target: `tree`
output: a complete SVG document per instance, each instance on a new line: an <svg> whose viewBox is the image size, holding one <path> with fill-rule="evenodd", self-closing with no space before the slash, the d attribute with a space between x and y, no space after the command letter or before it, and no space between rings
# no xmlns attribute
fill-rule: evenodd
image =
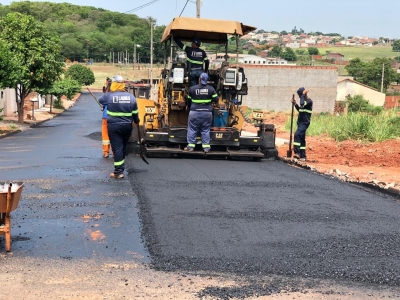
<svg viewBox="0 0 400 300"><path fill-rule="evenodd" d="M309 55L319 55L319 51L318 48L313 47L309 47L308 50Z"/></svg>
<svg viewBox="0 0 400 300"><path fill-rule="evenodd" d="M395 72L397 73L396 74L395 81L398 86L400 83L400 73ZM400 69L396 70L399 71L400 71Z"/></svg>
<svg viewBox="0 0 400 300"><path fill-rule="evenodd" d="M392 50L395 51L400 51L400 39L397 40L393 42Z"/></svg>
<svg viewBox="0 0 400 300"><path fill-rule="evenodd" d="M89 86L95 82L95 79L93 71L89 68L80 64L75 64L71 66L70 66L66 72L65 73L65 77L77 81L81 86L86 85L84 86Z"/></svg>
<svg viewBox="0 0 400 300"><path fill-rule="evenodd" d="M13 70L15 61L12 56L9 48L6 44L1 41L0 42L0 82L7 80L8 76Z"/></svg>
<svg viewBox="0 0 400 300"><path fill-rule="evenodd" d="M81 86L79 82L75 80L68 78L67 79L56 81L53 85L49 92L53 95L56 96L58 101L60 101L62 96L66 96L68 100L72 100L72 99L75 95L81 91Z"/></svg>
<svg viewBox="0 0 400 300"><path fill-rule="evenodd" d="M274 45L270 53L269 54L270 57L280 57L282 52L282 50L280 46L278 45Z"/></svg>
<svg viewBox="0 0 400 300"><path fill-rule="evenodd" d="M281 56L283 58L287 60L288 61L296 61L297 59L297 57L293 50L289 47L286 47L284 51L282 51Z"/></svg>
<svg viewBox="0 0 400 300"><path fill-rule="evenodd" d="M32 17L18 13L10 13L0 20L0 42L5 44L9 49L13 59L12 71L6 74L0 83L0 87L5 88L15 88L17 96L16 99L18 110L18 122L23 123L23 115L24 99L32 92L38 89L48 87L52 85L54 81L58 79L62 73L64 64L60 56L60 42L58 37L52 35L44 29L43 25Z"/></svg>
<svg viewBox="0 0 400 300"><path fill-rule="evenodd" d="M248 52L248 54L255 55L257 55L257 53L255 49L253 48L251 48Z"/></svg>
<svg viewBox="0 0 400 300"><path fill-rule="evenodd" d="M383 89L384 92L390 84L396 80L396 74L395 70L391 66L391 60L386 58L376 58L371 62L363 62L358 58L351 60L349 64L345 68L348 72L349 75L354 77L358 81L364 84L379 90Z"/></svg>

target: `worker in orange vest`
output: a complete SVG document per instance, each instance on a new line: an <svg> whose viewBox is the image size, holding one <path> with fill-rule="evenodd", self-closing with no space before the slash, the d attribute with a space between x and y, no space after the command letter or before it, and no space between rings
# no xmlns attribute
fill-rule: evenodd
<svg viewBox="0 0 400 300"><path fill-rule="evenodd" d="M107 105L103 105L102 109L103 113L102 120L102 142L103 156L104 158L108 158L110 153L110 141L108 133L107 112ZM103 92L105 93L109 92L109 90L112 80L109 78L107 78L105 86L103 88Z"/></svg>

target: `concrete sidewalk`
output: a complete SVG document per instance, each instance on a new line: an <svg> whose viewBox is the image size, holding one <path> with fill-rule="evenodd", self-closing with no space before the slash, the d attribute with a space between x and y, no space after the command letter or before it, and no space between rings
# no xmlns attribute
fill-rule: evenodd
<svg viewBox="0 0 400 300"><path fill-rule="evenodd" d="M30 110L24 110L24 123L18 123L18 116L7 117L3 117L3 121L0 121L0 127L6 127L12 125L18 128L17 131L24 131L39 123L49 120L68 109L74 105L76 100L79 98L80 94L76 95L73 100L62 99L62 102L64 109L60 109L52 108L52 112L50 114L50 107L47 105L39 109L34 110L34 113ZM34 116L35 120L31 120L27 118L27 114Z"/></svg>

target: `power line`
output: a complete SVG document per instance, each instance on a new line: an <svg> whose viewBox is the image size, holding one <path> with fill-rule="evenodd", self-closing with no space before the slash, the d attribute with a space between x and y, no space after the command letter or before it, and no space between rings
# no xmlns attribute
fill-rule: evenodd
<svg viewBox="0 0 400 300"><path fill-rule="evenodd" d="M179 16L180 17L185 9L189 1L190 0L187 0L186 3L183 8Z"/></svg>
<svg viewBox="0 0 400 300"><path fill-rule="evenodd" d="M159 1L160 0L155 0L151 1L138 7L137 7L126 12L125 13L125 14L134 12L141 9L146 7Z"/></svg>

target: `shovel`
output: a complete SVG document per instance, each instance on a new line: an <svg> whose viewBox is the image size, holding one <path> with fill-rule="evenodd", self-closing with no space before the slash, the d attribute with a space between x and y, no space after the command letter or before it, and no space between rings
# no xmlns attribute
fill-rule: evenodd
<svg viewBox="0 0 400 300"><path fill-rule="evenodd" d="M287 157L290 158L292 157L292 133L293 123L294 107L294 103L292 103L291 117L290 132L289 148L287 152ZM292 99L294 99L294 95L293 93Z"/></svg>
<svg viewBox="0 0 400 300"><path fill-rule="evenodd" d="M92 96L100 107L103 108L103 106L98 100L95 96L89 89L87 86L87 89Z"/></svg>
<svg viewBox="0 0 400 300"><path fill-rule="evenodd" d="M144 146L145 148L144 141L141 137L140 129L139 124L137 124L137 128L138 136L139 141L138 141L140 148L140 156L143 161L147 164L149 164L147 160L145 159L144 155L145 151Z"/></svg>

